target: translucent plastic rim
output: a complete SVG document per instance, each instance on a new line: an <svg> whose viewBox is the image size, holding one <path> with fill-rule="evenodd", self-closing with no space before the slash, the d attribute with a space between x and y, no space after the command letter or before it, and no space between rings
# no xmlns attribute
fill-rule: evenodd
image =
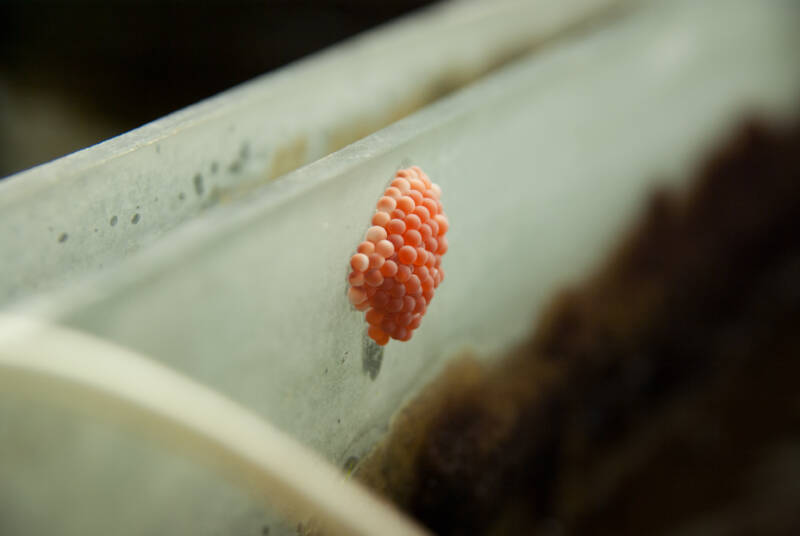
<svg viewBox="0 0 800 536"><path fill-rule="evenodd" d="M256 494L267 504L281 508L290 517L300 520L311 518L314 525L332 534L420 535L427 533L390 505L382 501L358 484L345 478L339 471L314 453L256 415L214 391L138 353L93 336L41 320L15 315L0 315L0 391L20 393L118 421L132 423L159 441L222 469L236 482Z"/></svg>

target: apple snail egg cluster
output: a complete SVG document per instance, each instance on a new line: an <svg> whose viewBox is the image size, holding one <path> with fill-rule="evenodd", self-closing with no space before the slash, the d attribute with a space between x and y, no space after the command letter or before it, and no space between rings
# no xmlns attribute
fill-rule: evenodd
<svg viewBox="0 0 800 536"><path fill-rule="evenodd" d="M377 203L371 226L350 261L352 270L349 275L349 299L357 310L366 311L365 318L369 325L368 334L378 345L386 345L391 338L405 342L412 337L414 330L418 328L437 287L444 280L444 272L441 267L442 257L448 250L446 235L449 225L440 200L441 190L418 166L397 171L396 176Z"/></svg>

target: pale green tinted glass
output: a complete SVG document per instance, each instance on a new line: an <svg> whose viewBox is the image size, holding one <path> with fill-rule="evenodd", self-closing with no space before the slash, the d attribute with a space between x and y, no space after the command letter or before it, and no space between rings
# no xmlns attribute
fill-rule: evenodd
<svg viewBox="0 0 800 536"><path fill-rule="evenodd" d="M116 264L129 255L149 245L182 222L202 214L207 209L245 194L269 181L367 135L533 48L548 38L619 2L615 0L501 0L488 3L474 1L445 3L359 37L109 141L0 182L0 304L63 285L78 276Z"/></svg>
<svg viewBox="0 0 800 536"><path fill-rule="evenodd" d="M657 185L679 184L703 154L748 112L780 115L794 108L800 85L798 6L791 2L664 2L646 4L580 33L574 33L390 127L257 190L247 198L210 211L111 272L27 305L26 309L139 350L212 387L252 409L341 467L364 455L382 437L394 412L463 347L489 357L529 334L541 306L561 286L586 274L636 214L645 195ZM0 453L1 491L22 505L36 505L45 497L53 502L48 521L20 508L14 522L62 523L76 534L108 530L120 535L153 531L202 534L257 533L267 516L246 497L206 472L125 434L43 409L40 423L4 403L3 427L30 447ZM450 249L443 263L447 276L412 342L388 344L375 377L377 356L365 342L362 315L351 310L345 297L347 260L366 228L374 202L397 168L418 163L442 187L445 207L451 220ZM86 491L86 501L75 504L58 501L73 486ZM129 497L141 515L114 516ZM59 419L59 449L48 421ZM119 478L126 467L135 477Z"/></svg>

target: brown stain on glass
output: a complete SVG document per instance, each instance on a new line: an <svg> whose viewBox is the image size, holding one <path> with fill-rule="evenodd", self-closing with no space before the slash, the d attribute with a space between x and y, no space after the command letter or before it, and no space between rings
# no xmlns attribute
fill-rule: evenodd
<svg viewBox="0 0 800 536"><path fill-rule="evenodd" d="M800 465L774 454L783 446L799 452L796 378L800 377L800 232L800 124L785 130L751 122L706 160L687 190L654 193L639 223L631 229L593 277L556 295L529 339L490 368L466 358L452 364L420 397L395 417L389 437L359 465L357 476L440 534L506 534L556 531L563 534L646 534L700 527L709 519L735 533L791 534L800 530L792 484L800 477ZM767 478L763 467L773 467Z"/></svg>

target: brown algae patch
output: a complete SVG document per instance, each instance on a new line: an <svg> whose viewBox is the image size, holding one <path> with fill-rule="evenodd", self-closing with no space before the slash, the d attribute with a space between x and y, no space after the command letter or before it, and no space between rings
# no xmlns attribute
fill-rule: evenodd
<svg viewBox="0 0 800 536"><path fill-rule="evenodd" d="M718 523L748 532L797 533L796 503L786 494L800 473L780 451L800 451L791 408L800 407L795 380L800 373L800 339L795 324L800 312L800 235L796 232L800 203L800 125L783 131L751 123L708 159L686 191L656 192L638 224L627 233L593 277L556 295L529 339L490 367L466 356L455 361L394 419L388 437L360 463L355 475L439 534L509 534L545 531L575 534L648 534L702 526L713 512Z"/></svg>

